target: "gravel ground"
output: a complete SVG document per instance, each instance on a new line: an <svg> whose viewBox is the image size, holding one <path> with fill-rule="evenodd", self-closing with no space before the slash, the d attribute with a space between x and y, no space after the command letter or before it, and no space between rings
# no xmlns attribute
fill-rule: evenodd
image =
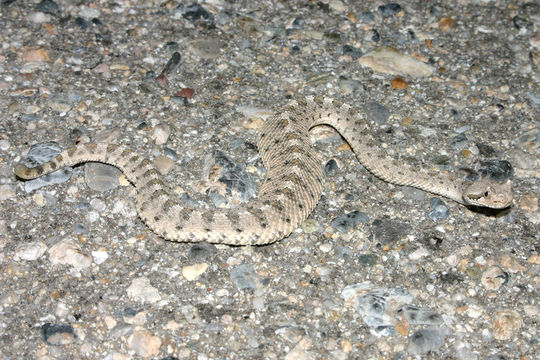
<svg viewBox="0 0 540 360"><path fill-rule="evenodd" d="M2 359L510 359L538 359L539 350L539 208L540 6L538 2L492 0L369 2L338 0L304 1L129 1L0 1L0 305L0 353ZM42 163L69 146L94 140L122 143L153 160L185 202L209 206L233 206L252 197L264 179L264 169L256 150L257 131L265 118L293 98L323 94L355 105L369 119L375 136L397 161L473 177L480 172L503 180L512 177L515 200L511 208L501 211L474 210L414 189L390 185L371 175L360 165L342 138L330 128L314 129L312 136L325 170L326 182L323 198L310 218L291 236L272 245L256 247L172 243L155 236L137 217L132 197L134 189L113 167L93 164L66 169L26 184L15 179L11 170L17 162Z"/></svg>

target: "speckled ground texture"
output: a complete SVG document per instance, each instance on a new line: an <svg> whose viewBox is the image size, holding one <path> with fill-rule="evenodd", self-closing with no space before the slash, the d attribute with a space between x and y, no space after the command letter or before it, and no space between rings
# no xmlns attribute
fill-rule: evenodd
<svg viewBox="0 0 540 360"><path fill-rule="evenodd" d="M327 0L315 1L89 1L0 1L0 358L8 359L536 359L539 353L539 210L540 4L526 1L406 1L400 2ZM37 165L77 142L106 141L127 144L156 163L184 202L204 206L232 206L251 197L266 174L256 149L257 131L266 117L294 98L319 94L356 105L367 118L382 146L399 161L473 177L478 173L505 179L512 176L515 200L511 208L501 211L480 211L416 190L387 184L365 171L339 135L329 128L314 129L312 137L325 170L325 191L315 211L292 236L265 247L235 247L167 242L152 233L137 217L132 197L134 190L116 170L103 166L77 166L36 182L17 181L12 174L13 165L24 160ZM365 63L366 54L390 48L398 59L410 59L431 72L385 71Z"/></svg>

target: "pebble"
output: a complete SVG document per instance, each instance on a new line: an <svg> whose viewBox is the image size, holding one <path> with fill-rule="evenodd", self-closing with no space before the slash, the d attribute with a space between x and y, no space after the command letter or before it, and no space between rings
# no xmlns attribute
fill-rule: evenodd
<svg viewBox="0 0 540 360"><path fill-rule="evenodd" d="M0 185L0 201L4 201L10 199L15 198L16 194L16 188L14 185L8 184L4 184Z"/></svg>
<svg viewBox="0 0 540 360"><path fill-rule="evenodd" d="M182 269L182 274L184 278L189 281L193 281L197 278L207 270L209 265L206 263L199 263L194 265L184 266Z"/></svg>
<svg viewBox="0 0 540 360"><path fill-rule="evenodd" d="M127 341L128 348L133 351L139 356L146 358L151 358L157 356L159 352L162 342L162 340L147 330L139 330L130 335Z"/></svg>
<svg viewBox="0 0 540 360"><path fill-rule="evenodd" d="M42 12L36 11L38 12L31 12L27 17L28 20L32 22L37 24L46 23L51 21L51 16Z"/></svg>
<svg viewBox="0 0 540 360"><path fill-rule="evenodd" d="M233 269L230 274L230 279L239 291L246 289L257 289L258 285L261 281L260 277L256 273L252 265L250 264L240 264Z"/></svg>
<svg viewBox="0 0 540 360"><path fill-rule="evenodd" d="M208 22L214 22L214 16L209 12L201 5L195 2L189 5L182 4L178 5L176 10L181 13L182 17L189 20L193 22L197 22L201 21Z"/></svg>
<svg viewBox="0 0 540 360"><path fill-rule="evenodd" d="M431 208L428 214L428 215L433 222L437 222L445 220L449 218L450 214L450 212L444 201L439 198L431 198L430 200L430 204Z"/></svg>
<svg viewBox="0 0 540 360"><path fill-rule="evenodd" d="M388 219L384 219L380 220L374 220L373 225L372 233L375 241L379 242L383 245L388 245L396 242L406 237L411 230L409 224L403 223Z"/></svg>
<svg viewBox="0 0 540 360"><path fill-rule="evenodd" d="M409 256L408 256L410 260L416 261L420 260L420 259L431 255L431 254L426 248L422 247L421 247L410 253Z"/></svg>
<svg viewBox="0 0 540 360"><path fill-rule="evenodd" d="M51 13L55 12L58 8L58 4L52 0L41 0L36 6L36 8L37 10L49 13Z"/></svg>
<svg viewBox="0 0 540 360"><path fill-rule="evenodd" d="M151 137L153 139L156 145L162 145L166 143L167 142L171 132L170 126L169 126L165 124L159 124L154 127Z"/></svg>
<svg viewBox="0 0 540 360"><path fill-rule="evenodd" d="M486 161L481 161L478 171L483 177L488 176L493 179L497 181L502 182L507 180L511 178L514 174L514 170L510 162L503 160L490 160Z"/></svg>
<svg viewBox="0 0 540 360"><path fill-rule="evenodd" d="M441 315L435 312L428 310L423 309L419 307L412 305L406 305L397 311L397 315L402 315L407 322L412 325L439 325L443 323L443 319Z"/></svg>
<svg viewBox="0 0 540 360"><path fill-rule="evenodd" d="M492 325L494 332L494 338L498 340L509 340L515 337L517 332L523 324L522 318L518 312L514 310L510 309L504 309L497 312L493 314L492 319Z"/></svg>
<svg viewBox="0 0 540 360"><path fill-rule="evenodd" d="M378 8L379 13L384 17L388 17L393 16L397 14L402 11L402 10L401 6L397 3L389 3L384 5L380 5Z"/></svg>
<svg viewBox="0 0 540 360"><path fill-rule="evenodd" d="M439 22L438 26L440 30L445 32L455 28L457 23L456 22L455 20L449 17L443 17Z"/></svg>
<svg viewBox="0 0 540 360"><path fill-rule="evenodd" d="M109 257L107 252L104 250L99 250L95 251L92 251L91 253L94 263L95 263L98 265L99 265L105 262L108 258Z"/></svg>
<svg viewBox="0 0 540 360"><path fill-rule="evenodd" d="M425 354L431 352L437 352L444 344L445 337L450 334L450 330L445 327L441 328L432 328L422 329L415 332L411 337L411 342L409 343L408 352L413 355L418 355Z"/></svg>
<svg viewBox="0 0 540 360"><path fill-rule="evenodd" d="M481 282L484 287L488 290L497 290L503 286L508 282L509 276L506 272L503 271L500 267L496 266L491 266L486 270L482 273Z"/></svg>
<svg viewBox="0 0 540 360"><path fill-rule="evenodd" d="M324 167L324 171L327 176L335 176L338 171L339 171L339 167L338 162L334 159L329 159L331 160L327 161Z"/></svg>
<svg viewBox="0 0 540 360"><path fill-rule="evenodd" d="M369 216L365 213L355 210L343 216L334 219L329 223L334 229L340 232L346 232L348 231L357 225L361 223L366 224L369 222Z"/></svg>
<svg viewBox="0 0 540 360"><path fill-rule="evenodd" d="M312 346L311 342L308 338L304 338L298 342L295 347L286 354L283 359L286 360L314 360L318 358L316 355L308 351Z"/></svg>
<svg viewBox="0 0 540 360"><path fill-rule="evenodd" d="M435 71L432 67L418 60L411 56L403 54L395 49L387 47L380 47L375 50L361 57L358 61L360 65L366 66L375 71L389 74L416 77L424 77L429 76Z"/></svg>
<svg viewBox="0 0 540 360"><path fill-rule="evenodd" d="M321 225L316 220L312 219L308 219L304 221L301 226L304 233L309 234L319 231L321 229Z"/></svg>
<svg viewBox="0 0 540 360"><path fill-rule="evenodd" d="M50 61L50 58L47 50L43 48L39 47L40 48L30 48L26 49L23 55L23 60L26 62L45 62Z"/></svg>
<svg viewBox="0 0 540 360"><path fill-rule="evenodd" d="M408 87L408 83L403 79L401 77L397 77L391 80L391 88L394 89L398 89L402 90L407 88Z"/></svg>
<svg viewBox="0 0 540 360"><path fill-rule="evenodd" d="M130 285L127 289L127 296L133 300L144 302L152 304L159 302L162 298L157 288L153 287L150 283L149 279L145 277L140 277L133 280Z"/></svg>
<svg viewBox="0 0 540 360"><path fill-rule="evenodd" d="M29 243L23 244L18 245L15 253L14 260L17 261L21 260L32 261L36 260L42 256L47 250L47 246L44 242L40 241L37 241Z"/></svg>
<svg viewBox="0 0 540 360"><path fill-rule="evenodd" d="M369 102L365 104L364 109L368 118L373 121L380 124L386 123L390 115L390 111L383 105L377 102Z"/></svg>
<svg viewBox="0 0 540 360"><path fill-rule="evenodd" d="M395 317L395 312L400 307L411 303L414 297L405 289L400 287L392 288L378 288L369 283L361 283L346 286L342 291L341 295L347 303L355 305L357 311L368 326L372 328L378 334L384 336L392 336L396 334L396 330L395 325L398 323Z"/></svg>
<svg viewBox="0 0 540 360"><path fill-rule="evenodd" d="M153 162L156 168L162 175L166 175L173 168L175 164L174 160L167 156L166 156L161 155L154 158Z"/></svg>
<svg viewBox="0 0 540 360"><path fill-rule="evenodd" d="M45 323L41 328L41 334L43 339L47 344L52 345L57 345L57 346L70 344L74 342L77 338L77 337L72 326L68 324L57 324Z"/></svg>
<svg viewBox="0 0 540 360"><path fill-rule="evenodd" d="M49 261L53 264L58 264L69 265L73 266L76 270L80 270L89 267L92 263L92 258L90 255L83 251L79 244L72 240L67 239L59 242L52 246L49 250Z"/></svg>
<svg viewBox="0 0 540 360"><path fill-rule="evenodd" d="M5 151L6 151L10 148L11 144L10 144L9 140L5 139L1 139L0 142L0 150Z"/></svg>
<svg viewBox="0 0 540 360"><path fill-rule="evenodd" d="M229 159L222 151L214 150L209 157L205 158L204 173L205 173L204 178L212 181L211 177L215 176L215 170L219 168L219 173L217 180L225 185L226 195L230 196L234 196L238 198L242 201L247 201L256 194L257 190L256 183L242 165L237 164Z"/></svg>
<svg viewBox="0 0 540 360"><path fill-rule="evenodd" d="M218 251L215 245L205 242L201 242L192 245L189 252L189 258L193 261L197 261L201 262L212 258Z"/></svg>
<svg viewBox="0 0 540 360"><path fill-rule="evenodd" d="M462 133L453 137L450 141L450 146L456 150L460 150L464 149L468 142L468 140L466 136Z"/></svg>
<svg viewBox="0 0 540 360"><path fill-rule="evenodd" d="M210 38L206 39L202 38L203 39L196 39L189 43L190 51L201 58L206 60L210 60L214 59L218 57L220 53L220 49L222 46L221 42L216 38Z"/></svg>

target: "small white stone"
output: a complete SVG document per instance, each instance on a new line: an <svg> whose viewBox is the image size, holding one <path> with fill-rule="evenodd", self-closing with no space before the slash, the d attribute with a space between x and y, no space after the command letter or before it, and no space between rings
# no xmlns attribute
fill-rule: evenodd
<svg viewBox="0 0 540 360"><path fill-rule="evenodd" d="M45 203L44 198L42 193L38 192L32 195L32 199L36 205L40 206L41 207L45 205Z"/></svg>
<svg viewBox="0 0 540 360"><path fill-rule="evenodd" d="M422 247L419 248L410 254L409 255L409 259L414 260L418 260L422 258L430 255L430 252L426 249Z"/></svg>
<svg viewBox="0 0 540 360"><path fill-rule="evenodd" d="M166 143L170 135L171 130L169 126L164 124L159 124L154 127L152 135L152 139L153 139L156 145L162 145Z"/></svg>
<svg viewBox="0 0 540 360"><path fill-rule="evenodd" d="M110 330L114 328L117 324L117 321L111 316L105 316L104 320L106 327Z"/></svg>
<svg viewBox="0 0 540 360"><path fill-rule="evenodd" d="M55 311L55 315L57 318L64 319L70 314L70 310L68 306L63 302L58 302Z"/></svg>
<svg viewBox="0 0 540 360"><path fill-rule="evenodd" d="M19 295L12 291L9 291L4 294L0 296L0 304L4 306L8 306L17 303L19 300Z"/></svg>
<svg viewBox="0 0 540 360"><path fill-rule="evenodd" d="M88 267L92 264L92 258L89 254L85 253L79 245L75 241L71 240L64 240L59 242L52 246L49 250L49 261L53 264L64 264L73 266L76 269L82 269Z"/></svg>
<svg viewBox="0 0 540 360"><path fill-rule="evenodd" d="M40 257L46 252L47 248L46 243L38 241L35 242L24 244L19 245L17 248L14 259L17 260L21 260L32 261L36 260Z"/></svg>
<svg viewBox="0 0 540 360"><path fill-rule="evenodd" d="M127 290L128 297L134 300L137 300L142 302L155 303L161 300L161 296L157 288L153 287L150 283L149 279L145 277L139 277L141 278L134 279L130 285Z"/></svg>
<svg viewBox="0 0 540 360"><path fill-rule="evenodd" d="M100 219L100 214L96 211L89 211L86 216L86 218L88 222L93 223Z"/></svg>
<svg viewBox="0 0 540 360"><path fill-rule="evenodd" d="M208 267L208 263L200 263L198 264L197 264L186 266L182 268L182 274L188 281L192 281L194 280L206 271Z"/></svg>
<svg viewBox="0 0 540 360"><path fill-rule="evenodd" d="M9 141L5 139L1 139L0 142L0 150L5 151L7 151L10 147L11 145Z"/></svg>
<svg viewBox="0 0 540 360"><path fill-rule="evenodd" d="M329 5L330 8L337 12L343 12L347 10L347 8L341 0L330 0Z"/></svg>
<svg viewBox="0 0 540 360"><path fill-rule="evenodd" d="M149 358L154 357L158 355L162 340L158 337L154 335L148 330L141 330L136 332L135 332L128 338L127 343L128 347L132 350L138 355L145 358Z"/></svg>
<svg viewBox="0 0 540 360"><path fill-rule="evenodd" d="M218 289L215 293L216 296L221 297L229 296L230 294L230 293L227 289L221 288L223 289Z"/></svg>
<svg viewBox="0 0 540 360"><path fill-rule="evenodd" d="M158 156L153 160L154 164L159 172L163 175L166 175L173 167L175 163L172 159L167 156Z"/></svg>
<svg viewBox="0 0 540 360"><path fill-rule="evenodd" d="M474 318L478 318L483 315L484 310L483 309L483 308L477 305L473 304L467 307L466 313L469 317Z"/></svg>
<svg viewBox="0 0 540 360"><path fill-rule="evenodd" d="M430 76L433 72L434 68L422 62L411 56L401 53L395 49L388 47L381 47L363 56L358 60L361 65L369 67L375 71L389 74L402 75L406 75L416 77Z"/></svg>
<svg viewBox="0 0 540 360"><path fill-rule="evenodd" d="M328 242L320 245L319 249L324 253L326 253L330 252L332 248L332 244Z"/></svg>
<svg viewBox="0 0 540 360"><path fill-rule="evenodd" d="M99 9L95 8L91 8L86 6L81 6L81 10L79 12L79 16L80 16L86 19L99 18L100 14L100 13Z"/></svg>
<svg viewBox="0 0 540 360"><path fill-rule="evenodd" d="M8 184L3 184L5 185L0 185L0 201L4 201L11 198L15 197L15 186Z"/></svg>
<svg viewBox="0 0 540 360"><path fill-rule="evenodd" d="M27 17L28 20L32 22L37 24L42 23L46 23L51 21L51 16L42 12L31 12Z"/></svg>
<svg viewBox="0 0 540 360"><path fill-rule="evenodd" d="M98 265L103 263L108 258L108 254L106 251L102 250L98 250L96 251L92 251L91 254L95 263L98 264Z"/></svg>

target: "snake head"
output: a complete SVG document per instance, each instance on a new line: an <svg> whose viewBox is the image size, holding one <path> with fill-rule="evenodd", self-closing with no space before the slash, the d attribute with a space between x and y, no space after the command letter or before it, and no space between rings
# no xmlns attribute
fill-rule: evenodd
<svg viewBox="0 0 540 360"><path fill-rule="evenodd" d="M495 209L502 209L510 206L513 199L513 197L510 179L502 183L487 177L485 177L473 182L464 189L463 194L463 199L466 205L471 205Z"/></svg>

